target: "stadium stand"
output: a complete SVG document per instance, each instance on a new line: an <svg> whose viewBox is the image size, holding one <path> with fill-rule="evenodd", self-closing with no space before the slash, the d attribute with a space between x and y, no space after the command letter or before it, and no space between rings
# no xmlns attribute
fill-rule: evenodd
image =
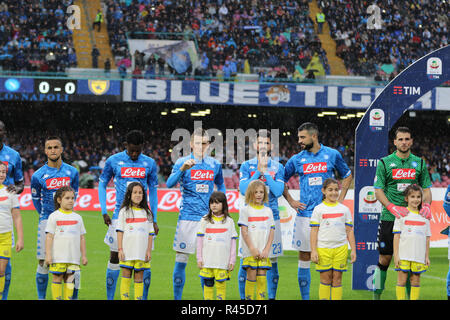
<svg viewBox="0 0 450 320"><path fill-rule="evenodd" d="M229 63L238 72L245 72L249 70L256 73L261 73L265 76L281 78L296 74L305 74L311 61L315 62L320 59L320 65L316 64L316 67L329 74L330 70L326 54L314 29L314 22L309 15L309 0L275 2L273 1L258 2L249 0L237 2L224 0L220 6L218 1L160 1L148 0L130 1L106 0L107 11L106 17L112 50L116 60L132 55L127 46L126 35L144 31L162 33L194 33L198 43L200 57L204 54L209 58L206 66L197 71L200 75L215 76L219 73L224 73L226 78ZM157 74L164 74L159 68ZM157 35L161 40L164 35ZM146 61L144 69L149 65ZM151 34L146 37L156 37Z"/></svg>
<svg viewBox="0 0 450 320"><path fill-rule="evenodd" d="M66 68L78 66L71 31L67 28L64 16L67 6L71 4L72 0L48 0L39 2L30 0L2 0L0 4L0 65L2 70L15 71L64 72Z"/></svg>
<svg viewBox="0 0 450 320"><path fill-rule="evenodd" d="M331 34L336 42L338 55L343 59L350 75L361 75L365 76L376 75L383 80L391 79L409 65L419 58L430 52L448 44L449 30L449 15L450 9L448 1L434 0L413 0L403 1L381 0L375 2L379 7L382 20L382 29L367 29L367 23L369 15L366 11L369 3L363 0L349 1L327 0L319 0L319 6L324 12L329 25Z"/></svg>
<svg viewBox="0 0 450 320"><path fill-rule="evenodd" d="M155 61L151 58L139 65L139 70L131 66L135 52L129 52L127 36L135 37L137 33L147 32L146 38L169 39L172 32L195 34L199 57L205 63L191 73L203 76L218 76L227 79L230 73L248 73L259 74L259 80L270 81L274 78L296 81L314 78L319 75L334 75L345 74L375 77L379 80L389 80L418 58L448 43L449 1L433 0L408 0L403 4L390 0L377 1L382 17L382 30L367 30L367 1L307 0L259 2L255 0L230 1L144 0L43 0L38 2L30 0L2 0L0 4L0 65L3 70L18 71L63 72L69 67L93 68L93 63L103 69L108 59L109 68L114 69L123 64L128 70L122 70L122 77L135 71L135 75L154 74L177 73L162 61ZM82 30L69 30L65 24L67 6L75 4L81 8ZM326 20L320 34L315 15L323 11ZM93 24L99 11L104 12L100 32ZM92 56L95 45L99 52L96 64Z"/></svg>

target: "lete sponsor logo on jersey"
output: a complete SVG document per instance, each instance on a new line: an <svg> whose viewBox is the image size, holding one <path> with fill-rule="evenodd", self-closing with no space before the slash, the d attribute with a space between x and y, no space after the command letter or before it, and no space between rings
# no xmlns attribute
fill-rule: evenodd
<svg viewBox="0 0 450 320"><path fill-rule="evenodd" d="M327 163L325 162L317 162L313 163L303 164L303 173L305 174L322 173L326 173L327 171Z"/></svg>
<svg viewBox="0 0 450 320"><path fill-rule="evenodd" d="M141 167L122 167L121 170L121 177L124 178L145 178L146 176L146 172L145 168Z"/></svg>
<svg viewBox="0 0 450 320"><path fill-rule="evenodd" d="M58 189L62 187L69 186L70 186L70 177L60 177L56 178L46 179L46 185L47 189Z"/></svg>
<svg viewBox="0 0 450 320"><path fill-rule="evenodd" d="M416 170L414 169L406 169L403 168L399 169L393 169L392 172L392 178L396 180L403 179L410 179L414 180L416 175Z"/></svg>
<svg viewBox="0 0 450 320"><path fill-rule="evenodd" d="M204 180L213 181L214 177L214 173L213 170L191 170L191 180Z"/></svg>

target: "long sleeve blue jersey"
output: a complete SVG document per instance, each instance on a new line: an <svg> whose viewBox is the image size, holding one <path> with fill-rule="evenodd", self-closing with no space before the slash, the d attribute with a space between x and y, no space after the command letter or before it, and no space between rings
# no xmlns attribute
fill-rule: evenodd
<svg viewBox="0 0 450 320"><path fill-rule="evenodd" d="M21 158L18 152L11 148L3 144L3 146L0 152L0 161L7 165L7 175L6 179L3 184L6 185L10 185L19 182L23 181L24 177L23 176L22 165Z"/></svg>
<svg viewBox="0 0 450 320"><path fill-rule="evenodd" d="M450 217L450 186L448 186L446 192L444 199L443 205L444 209L449 217Z"/></svg>
<svg viewBox="0 0 450 320"><path fill-rule="evenodd" d="M274 220L279 220L278 198L283 195L284 187L284 169L283 165L273 159L269 159L266 172L262 175L258 170L258 161L256 157L243 163L240 168L240 177L239 190L241 194L245 196L245 193L249 184L253 181L259 179L267 185L269 189L269 203L267 205L272 209Z"/></svg>
<svg viewBox="0 0 450 320"><path fill-rule="evenodd" d="M115 208L112 219L117 219L126 191L128 184L135 181L140 182L144 188L145 194L149 193L149 202L150 208L153 214L153 219L156 223L158 202L157 195L157 186L158 186L156 162L151 158L141 153L136 161L131 159L125 150L111 156L106 160L105 165L100 176L98 189L99 199L102 214L107 214L106 197L106 187L112 177L116 191L116 201Z"/></svg>
<svg viewBox="0 0 450 320"><path fill-rule="evenodd" d="M179 170L187 159L195 159L192 153L188 156L179 158L174 165L171 174L168 179L166 185L170 188L174 186L179 182L182 196L179 218L181 220L199 221L209 210L209 199L211 194L214 190L214 183L219 191L226 193L221 164L217 160L211 157L206 157L202 159L196 159L196 164L190 169L183 171Z"/></svg>

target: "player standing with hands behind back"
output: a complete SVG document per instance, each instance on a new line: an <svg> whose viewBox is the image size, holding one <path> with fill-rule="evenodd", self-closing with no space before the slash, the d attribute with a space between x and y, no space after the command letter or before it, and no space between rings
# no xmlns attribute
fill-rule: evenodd
<svg viewBox="0 0 450 320"><path fill-rule="evenodd" d="M62 161L63 146L61 139L55 136L50 136L45 141L44 147L47 158L46 164L33 173L31 180L31 191L33 204L39 215L39 219L37 241L37 258L39 261L36 273L36 282L38 299L45 300L47 290L49 269L44 263L46 255L45 251L46 247L45 245L46 237L45 231L47 222L50 214L55 211L54 200L55 192L62 187L69 186L74 190L76 200L79 184L79 173L76 168ZM77 294L79 281L75 281L74 298L77 299ZM76 274L75 279L80 278Z"/></svg>
<svg viewBox="0 0 450 320"><path fill-rule="evenodd" d="M107 266L106 277L106 291L108 300L113 300L115 295L116 287L120 272L118 249L117 236L116 228L121 205L125 196L128 184L135 181L140 183L144 188L146 197L148 190L150 207L152 214L154 231L157 236L159 229L156 222L158 201L157 196L157 188L158 187L156 162L151 158L141 153L144 145L144 136L142 132L138 130L132 130L126 135L125 150L109 157L106 161L105 166L99 179L98 193L101 211L104 221L108 228L104 241L110 248L110 258ZM114 181L114 186L116 190L116 202L114 212L112 218L108 215L106 201L106 192L108 183L113 177ZM147 299L151 278L151 270L147 268L144 272L144 285L143 300Z"/></svg>
<svg viewBox="0 0 450 320"><path fill-rule="evenodd" d="M376 198L383 206L380 218L380 223L378 229L378 242L379 258L378 265L374 275L374 299L379 300L384 289L387 273L393 254L393 244L394 236L392 232L395 220L410 213L407 209L403 192L405 191L406 187L412 184L418 184L423 190L423 205L419 213L429 220L431 217L431 209L430 205L432 200L431 189L431 182L425 161L419 157L412 154L411 149L413 142L412 136L408 127L400 127L395 131L394 144L396 149L392 154L381 159L377 164L376 175L374 185ZM410 286L407 282L407 289L409 292Z"/></svg>

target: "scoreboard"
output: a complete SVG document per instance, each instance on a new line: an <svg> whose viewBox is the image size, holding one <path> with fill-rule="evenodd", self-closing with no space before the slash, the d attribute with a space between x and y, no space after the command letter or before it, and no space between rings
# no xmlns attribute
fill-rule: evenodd
<svg viewBox="0 0 450 320"><path fill-rule="evenodd" d="M30 101L53 102L118 102L122 101L122 81L118 80L100 80L78 79L29 78L12 78L0 78L0 101Z"/></svg>

